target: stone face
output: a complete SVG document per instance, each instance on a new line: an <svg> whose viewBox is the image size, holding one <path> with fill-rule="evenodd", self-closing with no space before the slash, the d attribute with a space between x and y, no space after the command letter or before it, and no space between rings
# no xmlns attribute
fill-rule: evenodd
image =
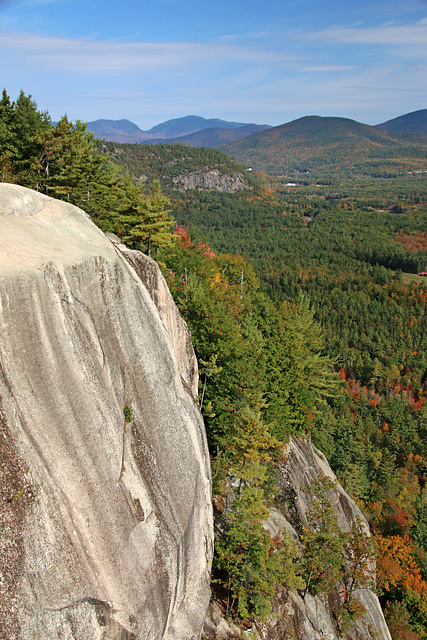
<svg viewBox="0 0 427 640"><path fill-rule="evenodd" d="M218 169L214 169L208 170L206 169L193 172L187 175L183 175L173 178L174 188L181 190L194 189L198 189L210 191L229 192L234 192L249 188L247 183L244 178L243 174L237 173L226 175L221 174Z"/></svg>
<svg viewBox="0 0 427 640"><path fill-rule="evenodd" d="M197 387L197 367L186 328L163 285L154 263L131 252L130 258L104 236L80 209L14 185L0 185L0 380L2 461L7 461L2 473L0 521L6 525L0 548L3 573L0 585L2 623L0 638L16 639L119 640L190 640L198 638L209 599L209 571L213 546L210 470L203 423L195 399ZM132 422L125 422L124 407L132 410ZM142 279L149 273L149 289Z"/></svg>
<svg viewBox="0 0 427 640"><path fill-rule="evenodd" d="M156 263L141 252L129 250L123 245L115 243L121 250L123 255L136 271L145 285L158 310L160 317L167 331L177 358L178 368L184 383L188 385L196 400L198 393L198 366L191 340L191 334L187 326L182 320L165 281Z"/></svg>
<svg viewBox="0 0 427 640"><path fill-rule="evenodd" d="M341 634L337 626L337 619L341 606L338 591L327 596L323 595L314 597L308 592L303 599L299 592L290 592L284 589L273 599L273 614L266 620L255 619L251 629L245 631L245 638L256 640L282 640L287 639L312 640L392 640L377 597L370 589L356 591L355 594L366 608L366 615L354 624L346 633ZM272 509L268 520L264 525L274 537L284 530L296 539L308 523L307 513L311 505L312 494L309 489L311 483L325 475L335 482L336 478L322 453L314 448L310 440L301 438L291 438L286 448L286 460L280 468L278 478L278 499L283 506L282 510ZM356 520L361 522L369 535L369 529L361 511L338 482L332 496L338 526L343 531L349 531ZM212 605L209 609L204 629L204 637L208 640L235 638L237 630L228 628L220 613ZM319 555L323 551L319 547ZM242 631L237 636L242 637Z"/></svg>
<svg viewBox="0 0 427 640"><path fill-rule="evenodd" d="M277 617L272 616L270 620L259 625L259 640L273 640L285 637L296 637L302 640L342 640L392 640L390 635L377 596L369 589L355 591L356 597L366 606L366 615L355 623L345 634L340 635L336 622L340 606L338 592L325 596L311 596L308 592L303 599L298 593L281 593L275 603L274 612ZM277 534L279 526L294 534L302 532L302 528L308 525L307 514L311 504L310 484L323 475L334 481L338 480L321 452L314 448L310 440L299 438L291 438L287 446L286 463L282 466L279 476L279 486L280 494L286 507L282 512L282 523L279 514L273 513L267 524L272 533ZM331 497L338 526L344 533L350 530L354 522L359 521L369 536L369 527L361 511L338 482Z"/></svg>

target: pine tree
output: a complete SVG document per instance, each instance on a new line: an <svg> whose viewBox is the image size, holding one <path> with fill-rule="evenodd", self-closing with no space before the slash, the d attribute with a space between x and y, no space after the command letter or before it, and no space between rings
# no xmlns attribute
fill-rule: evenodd
<svg viewBox="0 0 427 640"><path fill-rule="evenodd" d="M90 208L91 198L101 177L103 164L107 161L105 157L97 153L93 134L86 131L86 124L78 120L74 124L69 121L67 116L63 116L55 126L46 131L41 132L37 138L41 151L38 157L33 163L33 167L39 174L39 187L54 197L66 200L85 209Z"/></svg>
<svg viewBox="0 0 427 640"><path fill-rule="evenodd" d="M230 444L232 451L233 467L233 474L245 481L249 481L254 485L261 485L266 479L267 463L279 454L280 448L280 442L273 437L269 432L269 426L263 424L259 413L245 406L235 420L235 429Z"/></svg>
<svg viewBox="0 0 427 640"><path fill-rule="evenodd" d="M12 159L14 155L14 149L12 128L13 114L13 108L9 97L4 88L0 102L0 179L4 182L11 182L14 180L13 175L13 170Z"/></svg>
<svg viewBox="0 0 427 640"><path fill-rule="evenodd" d="M120 218L128 227L128 231L123 238L124 241L136 247L141 246L146 247L147 255L151 256L152 247L168 247L173 244L174 238L170 232L170 229L175 222L170 215L171 211L171 202L162 192L159 180L157 180L153 182L152 193L149 197L145 197L142 191L137 187L133 188L129 209L122 214Z"/></svg>
<svg viewBox="0 0 427 640"><path fill-rule="evenodd" d="M307 299L302 295L297 303L283 303L275 323L266 326L266 337L269 347L267 357L268 386L266 397L268 407L265 412L266 420L275 424L273 435L283 441L291 434L299 434L309 431L314 421L314 416L327 397L335 394L338 384L338 379L333 369L334 361L321 353L323 342L320 326L315 320Z"/></svg>
<svg viewBox="0 0 427 640"><path fill-rule="evenodd" d="M19 183L32 188L34 185L34 175L32 169L32 159L38 154L39 150L38 136L43 132L48 131L51 127L51 121L48 113L38 111L36 102L32 99L31 95L26 96L22 90L14 106L13 126L12 129L14 138L15 152L15 163L19 176Z"/></svg>
<svg viewBox="0 0 427 640"><path fill-rule="evenodd" d="M39 147L37 139L40 132L48 130L51 126L50 116L45 112L40 112L35 101L21 91L16 102L12 103L4 88L0 102L0 167L4 179L10 179L25 186L35 187L33 171L31 167L33 160L39 153Z"/></svg>

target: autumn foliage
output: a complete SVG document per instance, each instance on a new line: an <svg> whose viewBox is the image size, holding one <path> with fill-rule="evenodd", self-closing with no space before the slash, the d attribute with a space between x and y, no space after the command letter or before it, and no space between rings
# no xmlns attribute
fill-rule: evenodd
<svg viewBox="0 0 427 640"><path fill-rule="evenodd" d="M409 536L407 534L384 537L380 535L376 537L376 542L378 550L378 559L377 576L379 588L389 592L394 588L410 589L419 594L427 597L427 584L422 577L420 569L415 558L414 547L410 540Z"/></svg>

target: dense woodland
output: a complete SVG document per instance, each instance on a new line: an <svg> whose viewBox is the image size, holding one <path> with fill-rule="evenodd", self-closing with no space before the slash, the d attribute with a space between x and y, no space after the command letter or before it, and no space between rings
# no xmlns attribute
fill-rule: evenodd
<svg viewBox="0 0 427 640"><path fill-rule="evenodd" d="M276 176L285 174L296 175L314 172L325 177L332 175L336 178L344 179L349 177L372 176L376 178L389 177L397 177L402 172L425 170L425 161L427 146L427 137L419 134L404 134L387 131L344 118L306 116L292 122L257 133L238 141L219 146L219 147L244 165Z"/></svg>
<svg viewBox="0 0 427 640"><path fill-rule="evenodd" d="M311 433L314 442L327 456L335 472L368 516L377 544L380 591L394 638L426 637L427 558L425 554L427 529L426 450L426 409L424 405L426 382L426 282L417 273L426 268L427 181L423 175L403 177L374 189L370 199L365 194L363 181L352 187L335 183L322 190L308 185L234 195L190 192L176 196L174 215L196 235L201 231L210 246L220 254L226 251L246 257L257 272L262 293L281 311L298 308L298 337L313 356L329 358L341 382L338 393L324 367L319 376L327 385L314 400L308 391L312 382L317 390L315 372L306 366L301 387L286 394L297 383L296 363L306 362L293 343L289 350L296 358L291 364L279 350L278 361L284 365L275 382L271 368L267 368L268 389L279 391L275 401L265 390L263 397L269 406L260 411L266 422L277 426L270 431L281 441L290 433ZM268 359L275 352L278 338L262 329ZM248 267L241 267L240 279L248 287L253 280ZM313 312L314 325L305 329L303 310ZM301 398L301 404L296 404L293 398ZM281 326L276 318L273 327Z"/></svg>
<svg viewBox="0 0 427 640"><path fill-rule="evenodd" d="M380 159L374 173L346 180L336 175L305 175L293 186L284 178L254 177L247 190L234 194L193 191L178 194L153 179L167 174L157 154L150 172L136 163L114 163L103 145L97 145L82 123L70 123L65 116L55 126L30 97L23 94L13 103L4 90L0 105L0 170L4 181L15 182L82 206L104 230L114 231L131 246L151 252L161 267L180 310L190 326L200 369L200 404L205 420L212 458L215 515L222 534L217 540L212 588L229 615L242 619L268 613L277 585L299 589L301 593L327 593L339 582L344 585L340 622L342 633L363 611L353 591L372 584L368 561L375 551L378 566L377 587L394 640L427 639L427 481L426 322L427 278L416 275L427 268L427 174L405 172L383 179ZM310 516L311 528L302 535L303 553L289 537L272 538L262 525L270 506L280 500L275 484L275 471L290 435L307 436L325 453L340 480L361 506L374 533L372 546L357 528L345 535L338 532L327 498L328 484L320 482L313 489L316 498ZM227 165L220 153L204 150L191 155L191 170L215 161ZM173 157L173 144L160 148L170 169L177 170L178 159ZM234 501L226 509L226 489L232 476L235 489ZM123 156L137 158L141 151L135 144ZM150 177L145 189L131 175ZM319 558L318 545L329 550Z"/></svg>

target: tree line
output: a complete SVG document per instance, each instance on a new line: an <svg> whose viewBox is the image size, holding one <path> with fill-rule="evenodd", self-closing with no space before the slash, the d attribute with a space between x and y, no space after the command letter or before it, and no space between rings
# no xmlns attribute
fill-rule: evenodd
<svg viewBox="0 0 427 640"><path fill-rule="evenodd" d="M100 153L93 135L82 121L71 122L65 114L55 125L47 113L39 111L35 101L21 91L16 101L12 101L4 88L0 102L0 173L2 181L16 183L55 198L65 200L85 210L103 230L118 233L122 239L131 246L145 250L150 254L153 249L170 245L173 240L169 231L174 222L171 216L170 201L162 192L159 181L153 181L150 189L146 190L126 171L117 167L107 153Z"/></svg>

